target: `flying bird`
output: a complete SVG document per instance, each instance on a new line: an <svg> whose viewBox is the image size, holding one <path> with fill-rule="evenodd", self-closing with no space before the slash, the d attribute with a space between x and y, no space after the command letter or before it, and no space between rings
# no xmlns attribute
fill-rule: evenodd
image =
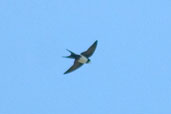
<svg viewBox="0 0 171 114"><path fill-rule="evenodd" d="M91 62L92 61L88 58L92 56L97 46L98 41L96 40L88 49L80 54L76 54L73 52L67 49L67 51L69 51L71 53L70 56L65 56L63 57L68 58L75 59L74 63L64 74L70 73L71 72L77 69L82 66L82 65L86 63L86 64Z"/></svg>

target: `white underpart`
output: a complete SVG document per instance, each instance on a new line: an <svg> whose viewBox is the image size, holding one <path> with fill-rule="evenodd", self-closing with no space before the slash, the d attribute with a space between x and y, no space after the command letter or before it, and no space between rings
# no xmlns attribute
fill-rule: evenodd
<svg viewBox="0 0 171 114"><path fill-rule="evenodd" d="M88 60L85 56L81 55L81 58L77 61L83 64L87 62Z"/></svg>

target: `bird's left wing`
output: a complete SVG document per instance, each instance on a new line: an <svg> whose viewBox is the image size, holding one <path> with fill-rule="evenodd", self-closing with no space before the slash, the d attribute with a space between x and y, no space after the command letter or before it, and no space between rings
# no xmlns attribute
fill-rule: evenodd
<svg viewBox="0 0 171 114"><path fill-rule="evenodd" d="M83 65L84 64L79 63L76 59L74 63L64 74L65 74L69 73L77 69Z"/></svg>

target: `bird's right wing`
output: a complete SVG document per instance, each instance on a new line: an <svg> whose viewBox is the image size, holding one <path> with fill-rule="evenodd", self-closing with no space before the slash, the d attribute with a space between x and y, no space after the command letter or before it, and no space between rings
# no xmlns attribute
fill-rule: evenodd
<svg viewBox="0 0 171 114"><path fill-rule="evenodd" d="M97 46L97 41L98 43L97 39L88 49L87 51L80 53L83 55L87 57L88 57L92 56Z"/></svg>
<svg viewBox="0 0 171 114"><path fill-rule="evenodd" d="M79 63L76 59L74 63L64 74L65 74L69 73L77 69L83 65L84 64Z"/></svg>

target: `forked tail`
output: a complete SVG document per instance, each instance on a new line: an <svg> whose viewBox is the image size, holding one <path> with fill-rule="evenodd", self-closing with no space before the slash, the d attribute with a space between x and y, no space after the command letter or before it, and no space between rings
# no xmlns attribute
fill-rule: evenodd
<svg viewBox="0 0 171 114"><path fill-rule="evenodd" d="M65 49L71 53L69 56L62 56L65 58L71 58L75 59L77 56L78 55L73 52L67 49Z"/></svg>

